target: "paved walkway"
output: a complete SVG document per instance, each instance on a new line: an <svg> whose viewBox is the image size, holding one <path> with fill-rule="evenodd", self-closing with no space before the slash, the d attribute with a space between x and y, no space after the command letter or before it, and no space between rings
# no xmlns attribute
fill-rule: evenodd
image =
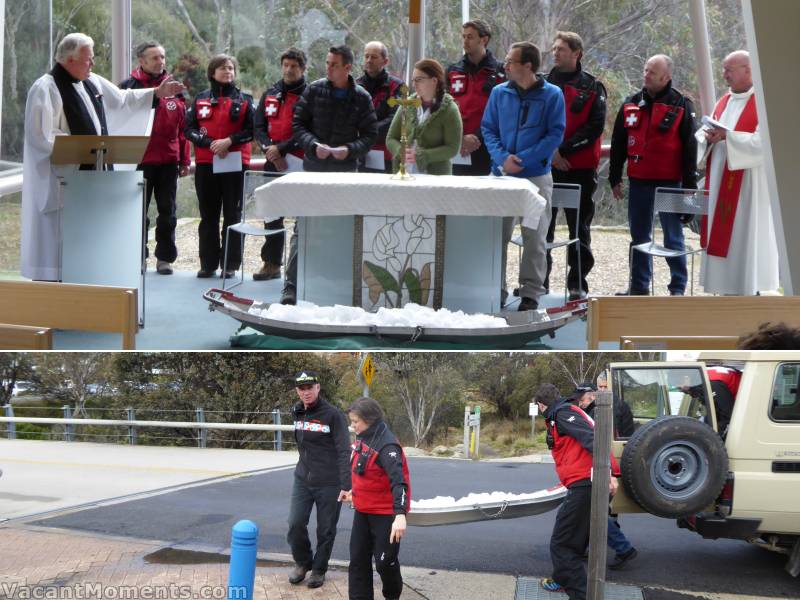
<svg viewBox="0 0 800 600"><path fill-rule="evenodd" d="M56 598L75 599L102 598L110 600L223 600L227 593L228 565L224 562L203 562L196 564L153 564L145 558L164 547L157 542L147 542L80 534L66 531L41 530L33 527L7 527L0 530L0 597L23 600L54 597L46 594L60 594ZM287 580L289 566L266 561L256 571L253 600L294 599L336 600L348 597L347 571L339 569L329 571L326 583L322 588L312 590L304 585L290 585ZM421 600L425 598L407 588L403 594L404 600ZM381 598L380 583L376 580L375 596Z"/></svg>
<svg viewBox="0 0 800 600"><path fill-rule="evenodd" d="M210 553L168 553L163 542L136 540L24 525L0 527L0 599L20 600L226 600L228 565L226 556ZM448 571L404 567L403 600L510 600L515 597L517 578L511 575ZM348 597L346 565L333 561L324 586L316 590L288 584L289 557L259 553L252 600L337 600ZM645 588L644 600L773 600L761 597L708 593L684 592L653 588ZM617 597L624 586L609 584L607 598ZM566 600L564 595L539 592L539 597L548 600ZM375 598L382 598L379 580L375 577ZM182 554L184 558L169 559Z"/></svg>

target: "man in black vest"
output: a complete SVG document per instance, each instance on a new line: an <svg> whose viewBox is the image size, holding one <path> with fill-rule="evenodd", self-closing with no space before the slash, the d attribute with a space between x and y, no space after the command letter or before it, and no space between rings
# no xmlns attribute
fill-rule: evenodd
<svg viewBox="0 0 800 600"><path fill-rule="evenodd" d="M598 177L597 173L606 114L606 91L602 83L583 70L580 61L583 55L583 42L579 35L573 32L558 31L553 44L554 67L547 76L547 80L561 89L565 97L566 115L566 128L563 141L554 155L552 162L552 174L554 183L566 183L581 185L579 222L576 218L576 209L564 209L568 225L570 239L579 238L580 260L580 281L578 277L578 248L570 244L568 251L569 270L567 280L570 301L586 297L588 290L587 276L595 263L591 250L590 226L594 215L593 194L597 186ZM548 243L553 242L558 208L552 208L552 217L546 239ZM551 253L547 252L547 277L544 288L549 288L549 277L552 267Z"/></svg>
<svg viewBox="0 0 800 600"><path fill-rule="evenodd" d="M266 161L264 170L268 172L284 172L290 169L288 162L292 156L302 161L304 152L292 138L292 123L294 107L306 88L305 72L306 68L306 55L302 50L292 47L283 52L280 58L282 78L263 93L255 112L254 121L254 138L265 153ZM280 277L283 250L286 235L282 232L267 236L261 250L263 264L260 270L252 275L255 281L275 279ZM283 217L265 223L266 230L278 230L284 228Z"/></svg>
<svg viewBox="0 0 800 600"><path fill-rule="evenodd" d="M388 130L398 106L390 107L388 102L391 97L400 97L400 89L404 82L400 79L388 73L389 55L386 47L381 41L373 41L366 44L364 48L364 74L355 81L368 91L371 96L377 119L378 135L375 143L367 156L362 160L359 170L363 172L391 172L392 157L386 148L385 141ZM378 153L382 153L383 168L377 168L374 164L380 164L380 158ZM374 160L369 160L374 154Z"/></svg>
<svg viewBox="0 0 800 600"><path fill-rule="evenodd" d="M612 135L608 180L615 200L624 199L623 171L626 161L629 193L628 214L632 246L652 242L655 190L660 187L696 189L697 141L695 137L695 109L691 100L672 86L673 62L669 56L658 54L649 58L644 66L642 90L626 98L617 114ZM641 252L632 251L630 286L616 295L649 295L652 272L652 258ZM659 212L665 248L683 252L685 243L680 214ZM683 296L688 278L686 255L665 258L672 274L668 287L670 295Z"/></svg>
<svg viewBox="0 0 800 600"><path fill-rule="evenodd" d="M154 103L155 114L149 144L139 167L143 172L146 183L146 214L149 208L152 196L156 197L157 213L155 233L156 242L155 253L157 261L157 273L164 275L173 274L172 263L177 259L177 249L175 241L177 179L189 174L191 161L190 146L184 135L186 105L182 94L172 98L163 98ZM144 89L158 86L163 81L171 78L166 69L166 57L164 48L158 42L150 41L138 45L135 51L139 65L131 71L131 76L120 84L120 89ZM149 231L150 222L149 215L146 219L146 226ZM145 257L150 256L145 242Z"/></svg>
<svg viewBox="0 0 800 600"><path fill-rule="evenodd" d="M448 91L458 105L463 124L463 136L460 157L469 159L469 164L453 164L453 175L488 175L491 170L491 159L483 141L481 121L490 94L494 86L506 82L503 66L493 55L488 47L491 36L491 29L487 23L479 19L475 19L462 24L462 42L464 53L459 61L448 66L446 73Z"/></svg>

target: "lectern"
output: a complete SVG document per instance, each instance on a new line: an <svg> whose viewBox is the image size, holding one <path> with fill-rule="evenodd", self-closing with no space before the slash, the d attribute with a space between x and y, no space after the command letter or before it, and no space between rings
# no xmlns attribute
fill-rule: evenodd
<svg viewBox="0 0 800 600"><path fill-rule="evenodd" d="M55 165L91 165L96 170L78 170L70 172L59 180L62 186L61 237L60 263L62 282L137 288L140 326L144 326L144 242L146 238L145 221L144 182L142 171L114 171L107 168L110 164L139 164L144 154L149 140L148 136L89 136L72 135L56 137L51 163Z"/></svg>

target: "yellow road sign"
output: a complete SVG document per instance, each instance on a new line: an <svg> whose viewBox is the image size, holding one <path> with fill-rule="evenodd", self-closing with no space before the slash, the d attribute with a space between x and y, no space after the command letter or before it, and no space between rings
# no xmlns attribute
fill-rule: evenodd
<svg viewBox="0 0 800 600"><path fill-rule="evenodd" d="M364 359L362 363L361 370L361 375L363 379L367 386L371 386L370 385L376 370L370 355L368 353Z"/></svg>

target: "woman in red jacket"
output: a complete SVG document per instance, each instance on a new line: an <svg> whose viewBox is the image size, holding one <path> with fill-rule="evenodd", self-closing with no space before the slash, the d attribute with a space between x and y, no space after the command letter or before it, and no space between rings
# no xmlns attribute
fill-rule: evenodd
<svg viewBox="0 0 800 600"><path fill-rule="evenodd" d="M401 446L384 421L382 409L374 399L363 397L355 401L349 409L350 422L357 436L351 458L352 490L344 499L353 503L355 511L350 540L349 600L373 600L373 580L372 559L383 583L383 596L387 599L398 599L402 591L402 579L398 557L400 540L406 532L406 517L410 504L410 478L406 458Z"/></svg>
<svg viewBox="0 0 800 600"><path fill-rule="evenodd" d="M240 222L244 172L249 166L251 152L250 143L253 138L253 97L238 90L234 83L238 69L236 59L223 53L210 59L206 74L211 84L210 89L199 93L187 112L185 137L195 145L195 182L201 218L198 230L201 268L196 275L201 278L214 277L217 267L222 266L222 277L232 277L241 264L242 238L240 234L232 234L228 250L228 264L223 266L225 234L228 227ZM241 163L234 170L214 164L236 152L241 153ZM219 224L220 211L224 217L221 237Z"/></svg>

